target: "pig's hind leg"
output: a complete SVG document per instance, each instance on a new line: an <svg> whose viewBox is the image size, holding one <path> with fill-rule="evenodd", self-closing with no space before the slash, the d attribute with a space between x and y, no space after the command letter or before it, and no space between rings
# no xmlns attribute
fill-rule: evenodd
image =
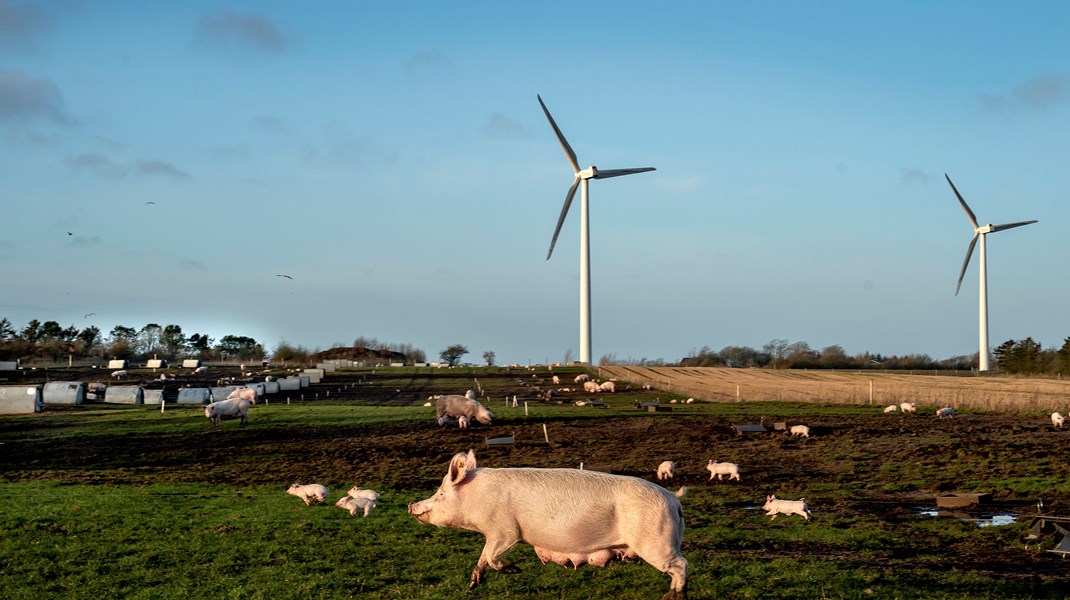
<svg viewBox="0 0 1070 600"><path fill-rule="evenodd" d="M520 573L520 569L513 564L501 562L499 558L514 545L521 540L515 536L488 537L484 547L471 576L469 589L473 589L481 583L487 566L503 573L510 574Z"/></svg>

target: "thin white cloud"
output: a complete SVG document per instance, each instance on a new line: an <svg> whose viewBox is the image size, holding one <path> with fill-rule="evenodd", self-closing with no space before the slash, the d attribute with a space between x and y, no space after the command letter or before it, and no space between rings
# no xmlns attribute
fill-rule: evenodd
<svg viewBox="0 0 1070 600"><path fill-rule="evenodd" d="M48 80L35 78L21 71L0 69L0 120L5 120L19 122L44 121L67 127L76 125L76 120L66 112L62 96L57 86Z"/></svg>
<svg viewBox="0 0 1070 600"><path fill-rule="evenodd" d="M197 25L194 42L194 47L217 50L251 50L272 53L284 53L297 41L291 36L286 36L269 17L258 14L240 14L222 9L212 14L202 16Z"/></svg>
<svg viewBox="0 0 1070 600"><path fill-rule="evenodd" d="M257 115L251 119L250 124L253 127L264 132L276 134L288 134L289 130L286 124L280 119L272 115Z"/></svg>
<svg viewBox="0 0 1070 600"><path fill-rule="evenodd" d="M427 51L421 50L411 57L404 66L406 73L411 77L423 80L428 79L452 78L454 74L454 66L447 56L439 50L433 50Z"/></svg>
<svg viewBox="0 0 1070 600"><path fill-rule="evenodd" d="M146 175L161 175L171 177L177 179L190 179L191 175L179 169L173 164L154 159L152 160L137 162L136 169L138 173Z"/></svg>
<svg viewBox="0 0 1070 600"><path fill-rule="evenodd" d="M356 137L344 127L336 123L331 123L325 128L323 143L306 145L302 150L302 162L307 166L322 164L334 166L361 168L370 164L385 165L394 164L397 160L380 143L366 136Z"/></svg>
<svg viewBox="0 0 1070 600"><path fill-rule="evenodd" d="M181 269L189 271L208 271L207 267L199 261L190 259L186 259L181 261L180 266Z"/></svg>
<svg viewBox="0 0 1070 600"><path fill-rule="evenodd" d="M38 52L38 41L54 29L54 18L37 4L29 3L15 4L6 0L0 0L0 53L29 53Z"/></svg>
<svg viewBox="0 0 1070 600"><path fill-rule="evenodd" d="M505 139L524 139L530 137L529 133L522 125L511 119L505 114L499 111L495 111L490 116L487 123L483 128L483 132L490 137Z"/></svg>
<svg viewBox="0 0 1070 600"><path fill-rule="evenodd" d="M127 172L127 168L114 163L108 158L99 154L91 153L85 153L76 156L72 156L65 159L65 164L72 170L78 172L89 172L103 177L114 178L120 178L125 176Z"/></svg>
<svg viewBox="0 0 1070 600"><path fill-rule="evenodd" d="M902 182L907 184L914 183L926 184L933 180L934 177L920 169L911 167L904 167L900 169L900 178Z"/></svg>
<svg viewBox="0 0 1070 600"><path fill-rule="evenodd" d="M994 112L1007 113L1019 110L1044 110L1056 107L1070 100L1070 77L1060 74L1033 78L1005 92L983 93L977 95L978 104L984 109Z"/></svg>

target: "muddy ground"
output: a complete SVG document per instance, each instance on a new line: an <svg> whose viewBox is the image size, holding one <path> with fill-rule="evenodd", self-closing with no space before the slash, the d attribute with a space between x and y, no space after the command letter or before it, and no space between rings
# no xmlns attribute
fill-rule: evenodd
<svg viewBox="0 0 1070 600"><path fill-rule="evenodd" d="M654 480L657 463L668 458L677 462L677 476L665 487L690 486L684 504L689 527L701 526L714 511L732 511L749 520L768 492L795 499L805 490L815 517L829 513L867 523L876 519L889 526L920 518L923 511L936 510L935 496L954 492L991 491L994 501L967 516L1014 515L1024 546L1027 523L1038 513L1037 502L1042 495L1045 514L1070 515L1070 495L1064 492L1018 493L1013 480L1043 475L1065 477L1070 432L1055 430L1042 419L1000 414L963 414L944 421L929 415L870 414L783 417L772 404L766 415L766 426L782 420L811 426L811 439L798 439L781 432L737 434L731 425L755 420L753 414L713 417L679 405L674 412L652 413L635 410L622 416L587 419L599 408L575 407L576 418L524 419L522 410L505 410L497 400L498 417L491 427L439 428L431 416L425 421L367 425L276 427L252 420L244 427L232 422L191 435L87 436L3 444L0 454L0 475L5 481L44 478L84 484L190 482L237 485L286 485L292 481L355 482L416 499L436 487L450 456L473 447L482 466L591 467ZM969 543L946 549L948 564L1012 579L1051 578L1070 584L1070 563L1053 553L992 549ZM391 405L422 403L429 393L461 393L471 380L378 384L374 377L332 376L329 381L333 402ZM803 554L865 564L869 558L824 547L698 548L685 537L685 551L760 551L764 557ZM482 380L500 398L510 391L534 403L540 392L516 375L506 375L498 382ZM705 467L709 458L741 464L742 482L710 482ZM54 427L48 420L0 419L0 439L22 438L36 427ZM853 492L828 499L814 493L813 484ZM656 394L637 391L608 400L628 410L638 394ZM486 438L515 435L514 445L486 447ZM304 392L307 396L329 389L322 383ZM52 407L50 413L80 410Z"/></svg>

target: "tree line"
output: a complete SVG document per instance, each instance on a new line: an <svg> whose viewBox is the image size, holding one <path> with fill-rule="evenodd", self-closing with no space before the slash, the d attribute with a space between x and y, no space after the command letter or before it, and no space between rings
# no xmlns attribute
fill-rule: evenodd
<svg viewBox="0 0 1070 600"><path fill-rule="evenodd" d="M155 357L173 360L192 358L207 360L233 359L248 360L260 360L267 356L265 350L254 338L236 335L225 335L217 341L206 334L196 333L186 335L178 324L162 325L151 323L139 328L117 325L105 336L97 326L87 326L81 329L74 326L63 327L56 321L31 320L21 329L16 329L8 318L1 318L0 323L0 360L21 360L44 358L59 361L67 357L78 358L144 360Z"/></svg>

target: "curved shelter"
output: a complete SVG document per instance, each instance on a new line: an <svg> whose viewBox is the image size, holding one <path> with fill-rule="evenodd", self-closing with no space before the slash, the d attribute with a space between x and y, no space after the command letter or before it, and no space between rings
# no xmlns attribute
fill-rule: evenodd
<svg viewBox="0 0 1070 600"><path fill-rule="evenodd" d="M179 404L207 404L209 401L209 395L210 393L208 388L181 388L178 392L178 396L176 402Z"/></svg>
<svg viewBox="0 0 1070 600"><path fill-rule="evenodd" d="M140 386L111 386L107 388L104 397L104 402L108 403L125 404L140 405L144 403L144 389Z"/></svg>
<svg viewBox="0 0 1070 600"><path fill-rule="evenodd" d="M157 405L161 404L163 397L164 390L143 390L143 404L150 405Z"/></svg>
<svg viewBox="0 0 1070 600"><path fill-rule="evenodd" d="M30 414L44 410L41 388L37 386L0 386L0 414Z"/></svg>
<svg viewBox="0 0 1070 600"><path fill-rule="evenodd" d="M79 405L83 403L85 398L85 384L82 382L58 381L45 383L42 390L43 403L50 404Z"/></svg>
<svg viewBox="0 0 1070 600"><path fill-rule="evenodd" d="M107 367L109 370L116 369L123 369L127 368L127 361L122 359L116 359L114 360L110 360Z"/></svg>

